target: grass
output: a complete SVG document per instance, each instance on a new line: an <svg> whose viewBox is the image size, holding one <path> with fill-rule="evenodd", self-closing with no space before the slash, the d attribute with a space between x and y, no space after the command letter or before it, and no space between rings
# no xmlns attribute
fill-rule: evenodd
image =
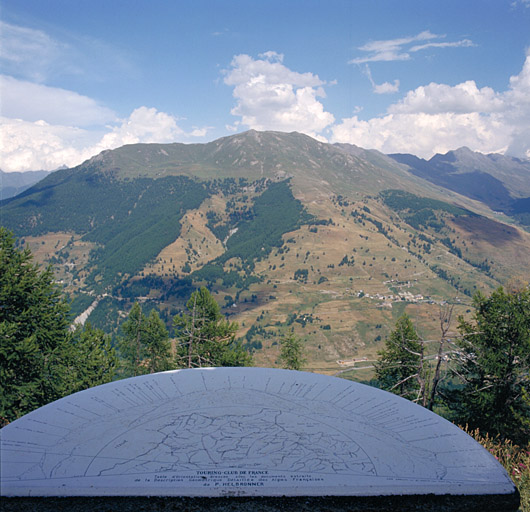
<svg viewBox="0 0 530 512"><path fill-rule="evenodd" d="M222 304L226 295L234 297L237 306L225 309L242 327L240 337L251 325L278 330L277 323L284 323L290 313L310 313L319 320L305 326L296 323L291 326L306 343L308 364L311 368L330 368L336 371L343 369L336 361L362 357L374 357L399 316L406 312L414 318L420 333L426 339L436 339L439 335L438 302L462 295L447 281L439 278L430 268L436 265L469 289L480 288L487 294L499 284L450 253L445 245L432 241L430 254L419 249L423 241L418 233L403 222L378 199L373 197L361 199L362 194L340 189L343 195L350 194L341 200L332 192L333 184L329 181L324 189L308 178L301 184L293 172L292 193L315 218L332 222L324 224L293 226L283 236L284 244L280 247L273 246L270 254L260 251L253 273L263 279L240 293L230 282L211 284L211 290ZM188 275L216 259L226 272L239 271L243 263L237 258L227 259L226 247L207 226L207 212L212 211L226 224L235 206L251 205L258 194L258 187L234 188L213 193L198 207L182 213L180 236L172 238L141 270L140 275L153 273L164 278L165 282ZM87 291L86 275L94 268L87 255L97 246L82 240L76 233L58 233L26 238L35 251L37 261L45 262L55 254L64 255L56 269L58 279L64 281L67 292ZM504 254L513 255L513 261L504 273L516 276L530 268L522 259L530 243L530 235L522 234L520 240L506 242L501 253L482 240L474 239L464 229L452 224L455 231L447 234L470 260L495 260L495 269L504 269ZM437 302L394 301L391 308L374 296L395 294L404 290ZM152 288L150 296L160 301L159 308L179 309L182 298L174 295L165 297L163 288ZM178 146L149 148L155 152L149 155L149 165L157 165L164 160L162 149L171 155L170 149L178 153L186 149ZM258 364L269 362L275 357L275 348L264 343ZM307 280L293 279L298 270L307 271ZM244 234L242 229L226 242L230 245ZM462 304L455 313L464 314L468 307ZM113 258L116 267L126 270L119 259ZM435 240L437 233L426 233L426 239ZM252 230L249 225L246 239L252 239ZM60 249L68 244L73 234L75 239L70 246ZM285 205L295 203L290 196ZM263 310L267 314L256 322ZM346 256L349 263L340 264ZM330 331L320 328L329 325Z"/></svg>
<svg viewBox="0 0 530 512"><path fill-rule="evenodd" d="M478 429L470 431L467 427L463 429L490 452L503 466L519 490L521 502L520 509L523 512L530 512L530 443L525 447L521 447L513 444L510 440L503 441L497 438L490 437L487 433L483 435Z"/></svg>

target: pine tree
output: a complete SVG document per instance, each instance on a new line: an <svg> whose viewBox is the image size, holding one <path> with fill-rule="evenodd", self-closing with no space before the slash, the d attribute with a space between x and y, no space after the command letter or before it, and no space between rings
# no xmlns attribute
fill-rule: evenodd
<svg viewBox="0 0 530 512"><path fill-rule="evenodd" d="M297 370L301 370L305 362L303 355L303 345L301 339L291 332L280 340L280 359L282 363L282 367L286 369Z"/></svg>
<svg viewBox="0 0 530 512"><path fill-rule="evenodd" d="M142 365L145 355L145 338L144 329L146 320L145 316L142 312L140 305L136 302L129 313L127 320L121 326L121 330L123 335L118 338L118 347L120 355L120 363L122 376L127 377L136 376L147 372L146 367Z"/></svg>
<svg viewBox="0 0 530 512"><path fill-rule="evenodd" d="M69 393L75 392L112 381L117 367L118 361L115 349L111 346L111 336L106 334L101 330L93 327L88 323L82 327L77 326L70 336L70 349L64 354L63 363L66 373L65 378Z"/></svg>
<svg viewBox="0 0 530 512"><path fill-rule="evenodd" d="M450 405L454 415L454 420L467 425L472 429L478 428L492 436L496 436L526 445L530 439L530 289L526 288L506 292L502 287L487 297L480 293L474 297L475 312L473 322L460 318L459 330L462 335L455 373L463 382L463 388L452 394Z"/></svg>
<svg viewBox="0 0 530 512"><path fill-rule="evenodd" d="M423 359L423 349L418 335L410 318L405 313L397 320L395 328L385 342L385 347L382 351L378 352L379 358L375 365L375 372L381 388L411 400L416 400L424 394L425 389L421 390L424 379L422 365Z"/></svg>
<svg viewBox="0 0 530 512"><path fill-rule="evenodd" d="M16 248L13 235L0 226L0 423L10 422L38 407L76 391L112 380L115 357L110 346L110 341L104 334L89 327L70 332L69 306L54 278L52 268L41 269L39 265L33 263L33 257L30 250Z"/></svg>
<svg viewBox="0 0 530 512"><path fill-rule="evenodd" d="M172 360L171 345L168 331L164 323L161 319L157 311L153 309L147 318L145 324L145 346L144 350L148 371L150 373L170 370L175 366Z"/></svg>
<svg viewBox="0 0 530 512"><path fill-rule="evenodd" d="M128 377L169 370L175 367L171 352L171 345L167 329L156 310L151 310L149 316L145 316L139 303L135 303L130 311L127 319L121 326L122 335L118 340L118 347L120 354L121 372L123 377Z"/></svg>
<svg viewBox="0 0 530 512"><path fill-rule="evenodd" d="M68 340L69 308L54 280L51 267L44 270L32 262L33 256L28 248L20 250L15 247L14 238L4 227L0 228L0 415L10 421L48 402L59 398L64 392L62 369L58 360Z"/></svg>
<svg viewBox="0 0 530 512"><path fill-rule="evenodd" d="M177 354L177 363L180 367L235 366L248 366L252 364L252 357L235 340L238 324L225 319L218 304L207 288L203 287L192 293L186 305L188 311L174 317L174 324L178 341Z"/></svg>

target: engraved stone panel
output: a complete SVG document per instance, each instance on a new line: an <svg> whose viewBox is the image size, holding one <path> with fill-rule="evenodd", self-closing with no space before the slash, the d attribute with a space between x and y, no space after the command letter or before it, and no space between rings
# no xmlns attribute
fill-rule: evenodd
<svg viewBox="0 0 530 512"><path fill-rule="evenodd" d="M500 464L473 439L449 422L421 407L389 393L342 379L301 372L259 368L217 368L174 371L142 376L111 383L80 392L47 405L1 429L1 492L3 496L360 496L472 494L502 495L515 493L514 485Z"/></svg>

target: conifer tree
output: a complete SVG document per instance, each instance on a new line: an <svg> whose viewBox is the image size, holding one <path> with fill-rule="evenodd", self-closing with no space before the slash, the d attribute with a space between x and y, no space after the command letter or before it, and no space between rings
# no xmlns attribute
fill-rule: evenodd
<svg viewBox="0 0 530 512"><path fill-rule="evenodd" d="M422 371L423 354L420 339L409 316L405 313L397 320L395 328L385 342L385 348L378 353L379 358L375 365L375 372L381 388L409 399L414 400L423 395L420 382L424 382Z"/></svg>
<svg viewBox="0 0 530 512"><path fill-rule="evenodd" d="M54 281L51 267L43 270L32 261L33 257L29 249L16 249L12 234L0 226L0 413L1 417L11 421L36 408L58 398L64 394L64 375L59 361L68 339L69 307Z"/></svg>
<svg viewBox="0 0 530 512"><path fill-rule="evenodd" d="M175 316L173 322L175 327L178 344L177 351L177 364L181 367L234 366L249 366L253 363L251 356L235 340L238 324L225 319L218 304L207 288L202 287L192 294L186 305L188 311Z"/></svg>
<svg viewBox="0 0 530 512"><path fill-rule="evenodd" d="M34 262L30 249L18 249L10 232L0 226L0 423L10 422L38 407L76 391L112 380L115 357L108 338L102 332L89 327L70 332L69 306L54 278L52 268L43 269Z"/></svg>
<svg viewBox="0 0 530 512"><path fill-rule="evenodd" d="M303 345L301 339L291 332L280 340L280 359L282 363L282 367L286 369L297 370L301 370L305 362L303 355Z"/></svg>
<svg viewBox="0 0 530 512"><path fill-rule="evenodd" d="M65 377L69 393L75 392L109 382L113 380L118 363L118 358L116 352L111 343L111 336L106 334L101 330L93 327L88 323L83 326L77 326L70 336L71 350L67 351L63 361L66 371Z"/></svg>
<svg viewBox="0 0 530 512"><path fill-rule="evenodd" d="M461 424L467 424L472 429L477 428L491 435L526 445L530 439L530 289L526 287L508 292L500 288L487 297L479 292L474 298L475 314L472 322L460 317L459 330L462 336L459 342L460 350L457 357L455 373L463 382L463 387L452 395L450 405L454 415L453 419Z"/></svg>
<svg viewBox="0 0 530 512"><path fill-rule="evenodd" d="M147 372L146 368L142 365L145 355L145 316L142 312L140 305L135 302L126 320L121 326L121 330L123 335L118 338L118 347L120 355L120 363L122 376L127 377L136 376Z"/></svg>
<svg viewBox="0 0 530 512"><path fill-rule="evenodd" d="M171 345L167 328L156 310L152 309L145 323L146 327L145 354L148 371L151 373L170 370L175 366L172 360Z"/></svg>
<svg viewBox="0 0 530 512"><path fill-rule="evenodd" d="M121 358L120 360L123 377L128 377L169 370L175 367L172 361L171 346L167 329L157 312L153 309L146 318L139 303L135 303L130 311L127 319L121 326L122 335L118 340L118 346Z"/></svg>

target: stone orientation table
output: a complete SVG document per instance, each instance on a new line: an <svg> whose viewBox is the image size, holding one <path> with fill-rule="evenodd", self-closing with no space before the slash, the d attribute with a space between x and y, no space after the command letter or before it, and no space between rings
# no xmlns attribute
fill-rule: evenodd
<svg viewBox="0 0 530 512"><path fill-rule="evenodd" d="M162 503L160 510L179 509L185 501L188 511L205 509L225 510L226 498L241 505L243 510L306 510L301 504L309 504L307 510L375 510L400 509L396 504L414 501L436 506L431 510L473 510L517 510L518 493L509 477L492 455L456 426L429 411L395 395L351 381L309 373L265 368L209 368L164 372L117 381L73 394L32 412L1 429L1 495L9 510L44 510L47 503L56 503L50 510L61 510L58 497L76 498L90 510L96 500L119 504L115 510L127 510L122 497L135 497L131 509L140 510L146 499Z"/></svg>

